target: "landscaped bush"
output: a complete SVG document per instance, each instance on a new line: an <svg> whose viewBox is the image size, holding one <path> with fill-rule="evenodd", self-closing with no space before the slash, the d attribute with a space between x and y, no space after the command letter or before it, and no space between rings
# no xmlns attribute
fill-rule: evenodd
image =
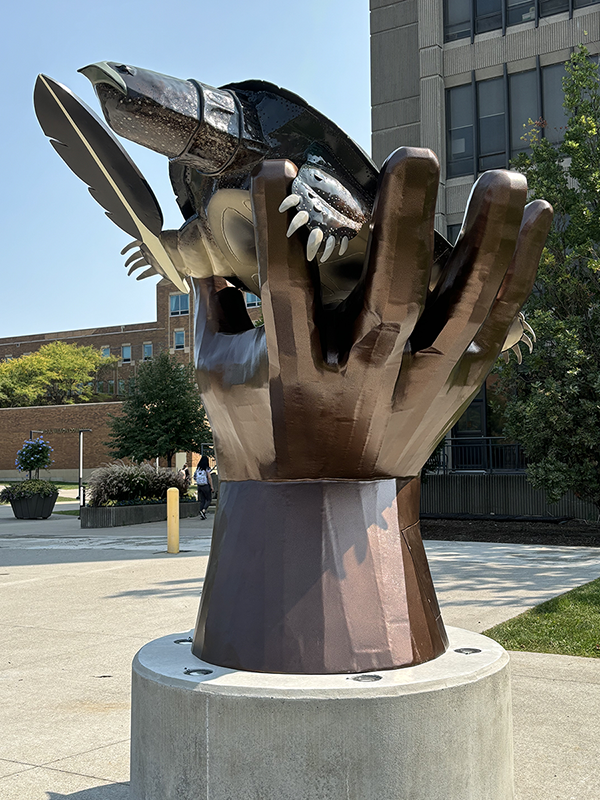
<svg viewBox="0 0 600 800"><path fill-rule="evenodd" d="M33 479L31 479L5 486L0 492L0 503L7 503L11 501L31 497L37 495L44 497L48 497L57 494L58 490L55 484L49 481Z"/></svg>
<svg viewBox="0 0 600 800"><path fill-rule="evenodd" d="M91 475L88 482L87 499L90 506L130 505L162 502L166 502L167 490L173 486L179 490L180 500L195 499L187 496L187 487L184 477L178 473L162 468L157 471L150 464L132 465L117 463L96 469Z"/></svg>

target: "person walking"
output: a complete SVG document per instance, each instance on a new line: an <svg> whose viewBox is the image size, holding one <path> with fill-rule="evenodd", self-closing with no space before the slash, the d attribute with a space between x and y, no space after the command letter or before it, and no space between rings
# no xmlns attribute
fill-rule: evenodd
<svg viewBox="0 0 600 800"><path fill-rule="evenodd" d="M198 501L201 505L200 512L200 516L204 521L206 518L206 510L211 502L213 488L211 479L209 462L207 456L203 455L200 459L194 475L197 485Z"/></svg>

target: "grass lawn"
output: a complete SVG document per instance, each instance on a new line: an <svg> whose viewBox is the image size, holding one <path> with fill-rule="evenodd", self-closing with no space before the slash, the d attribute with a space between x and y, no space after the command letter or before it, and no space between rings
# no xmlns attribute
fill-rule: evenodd
<svg viewBox="0 0 600 800"><path fill-rule="evenodd" d="M549 653L600 658L600 578L543 603L512 619L498 625L483 633L498 642L508 650Z"/></svg>
<svg viewBox="0 0 600 800"><path fill-rule="evenodd" d="M57 514L68 515L77 516L79 515L79 511L78 509L74 509L72 510L53 510L52 514Z"/></svg>

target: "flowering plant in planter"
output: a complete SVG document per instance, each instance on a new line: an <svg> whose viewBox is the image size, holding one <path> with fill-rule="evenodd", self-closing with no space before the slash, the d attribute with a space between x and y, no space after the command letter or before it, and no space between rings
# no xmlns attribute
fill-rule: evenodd
<svg viewBox="0 0 600 800"><path fill-rule="evenodd" d="M14 514L17 519L47 519L53 510L58 494L55 484L49 481L34 479L29 479L15 484L9 485L0 491L0 503L10 503Z"/></svg>
<svg viewBox="0 0 600 800"><path fill-rule="evenodd" d="M25 441L23 447L18 451L15 463L18 470L24 472L29 472L31 478L31 472L35 471L35 478L39 480L39 470L49 468L53 462L51 455L53 448L41 436L36 439L30 439Z"/></svg>
<svg viewBox="0 0 600 800"><path fill-rule="evenodd" d="M5 486L0 492L0 503L7 503L16 500L38 496L47 498L57 494L57 490L55 484L49 481L34 479L29 479L15 484Z"/></svg>

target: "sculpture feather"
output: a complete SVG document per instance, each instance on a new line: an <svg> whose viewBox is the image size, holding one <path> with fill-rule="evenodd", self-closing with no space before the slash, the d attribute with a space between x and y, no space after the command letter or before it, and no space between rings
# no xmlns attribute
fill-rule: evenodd
<svg viewBox="0 0 600 800"><path fill-rule="evenodd" d="M160 239L163 222L162 212L154 193L132 160L107 126L78 98L66 87L45 75L38 75L34 92L34 104L37 117L44 132L51 140L52 146L73 172L86 183L92 196L106 211L107 216L119 227L148 248L159 270L182 291L189 292L189 287L176 270Z"/></svg>
<svg viewBox="0 0 600 800"><path fill-rule="evenodd" d="M90 192L96 201L106 209L107 215L116 225L135 238L142 239L139 223L156 235L160 233L163 223L162 213L154 194L141 173L107 126L78 98L66 87L43 74L37 77L34 94L34 106L40 124L57 152L75 174L87 183Z"/></svg>

